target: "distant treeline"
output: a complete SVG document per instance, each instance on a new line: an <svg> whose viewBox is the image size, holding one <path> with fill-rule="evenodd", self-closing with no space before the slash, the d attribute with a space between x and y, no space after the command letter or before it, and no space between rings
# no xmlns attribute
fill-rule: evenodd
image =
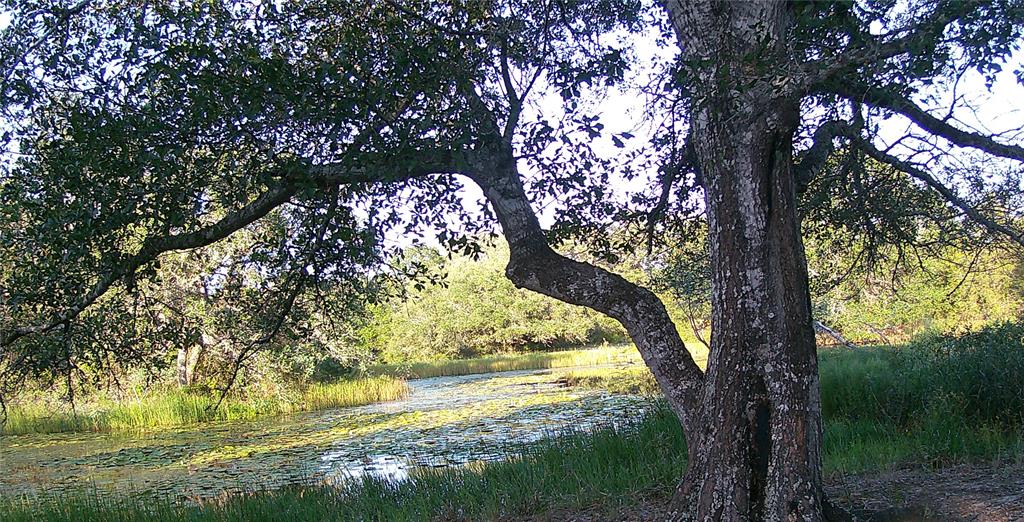
<svg viewBox="0 0 1024 522"><path fill-rule="evenodd" d="M103 389L117 401L155 387L177 387L208 396L227 389L243 397L294 397L312 386L364 375L370 366L553 350L627 341L623 327L603 315L515 287L503 274L508 255L505 245L486 247L478 257L448 256L427 247L410 250L396 264L415 265L419 278L369 275L364 288L314 288L296 297L289 320L277 323L275 309L262 305L266 291L256 285L261 274L236 268L230 263L249 247L242 240L219 251L173 255L161 265L161 286L137 290L142 297L111 296L84 315L69 337L40 337L40 354L68 355L66 373L49 369L25 380L4 384L14 395L55 397L53 390L75 388L78 398ZM1024 314L1024 262L1017 251L993 247L972 253L945 246L913 259L883 258L866 268L857 264L854 253L807 242L815 317L849 342L861 344L896 344L923 333L961 333L995 322L1020 320ZM651 256L636 254L604 266L657 291L691 350L710 339L710 290L705 246L700 243L667 247ZM133 358L111 358L111 353L130 353ZM268 328L278 328L277 336L263 337Z"/></svg>

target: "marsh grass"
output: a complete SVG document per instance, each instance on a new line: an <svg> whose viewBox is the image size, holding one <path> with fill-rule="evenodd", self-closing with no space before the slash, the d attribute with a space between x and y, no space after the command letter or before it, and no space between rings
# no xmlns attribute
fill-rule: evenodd
<svg viewBox="0 0 1024 522"><path fill-rule="evenodd" d="M374 365L366 371L371 375L390 375L413 379L510 371L587 366L633 362L641 362L639 354L631 344L598 347L589 349L490 356L481 358Z"/></svg>
<svg viewBox="0 0 1024 522"><path fill-rule="evenodd" d="M76 412L57 409L44 402L32 402L11 406L1 432L6 435L87 431L107 432L130 431L186 425L212 421L247 420L262 416L323 409L354 406L401 399L408 395L410 389L404 380L387 376L376 376L323 384L316 384L284 396L248 397L229 397L215 410L216 396L176 390L156 390L144 395L121 401L99 399Z"/></svg>
<svg viewBox="0 0 1024 522"><path fill-rule="evenodd" d="M660 395L660 390L653 376L645 366L640 368L601 368L569 371L562 376L559 381L569 387L606 390L611 393L656 396Z"/></svg>
<svg viewBox="0 0 1024 522"><path fill-rule="evenodd" d="M410 388L404 380L390 376L374 376L350 380L344 380L328 384L313 384L304 391L299 409L303 411L312 411L340 407L347 407L398 400L407 397L410 392Z"/></svg>
<svg viewBox="0 0 1024 522"><path fill-rule="evenodd" d="M413 472L413 480L399 484L369 481L338 488L310 487L258 492L214 500L195 506L127 497L74 494L67 496L0 500L0 516L12 522L74 520L144 522L185 521L454 520L518 519L539 513L580 508L614 510L646 498L667 500L685 466L686 450L682 429L664 404L635 424L558 437L524 448L521 457L489 464ZM1024 421L1020 418L1024 367L1024 334L1018 325L1003 325L958 338L926 339L906 347L824 351L821 358L823 408L826 434L823 455L826 474L852 473L907 466L935 467L979 459L1024 462ZM642 373L631 370L621 379L645 379ZM601 369L592 385L613 370ZM990 399L984 391L989 389L998 400Z"/></svg>

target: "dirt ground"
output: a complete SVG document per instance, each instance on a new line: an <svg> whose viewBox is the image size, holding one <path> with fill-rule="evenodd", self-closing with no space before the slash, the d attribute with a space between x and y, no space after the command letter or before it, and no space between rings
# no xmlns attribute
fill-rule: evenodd
<svg viewBox="0 0 1024 522"><path fill-rule="evenodd" d="M833 500L846 509L859 521L880 522L1024 522L1024 465L995 463L982 465L962 465L933 470L913 468L877 473L833 477L827 481L827 489ZM628 508L611 512L606 510L548 513L534 518L533 522L634 522L666 520L665 500L650 500Z"/></svg>

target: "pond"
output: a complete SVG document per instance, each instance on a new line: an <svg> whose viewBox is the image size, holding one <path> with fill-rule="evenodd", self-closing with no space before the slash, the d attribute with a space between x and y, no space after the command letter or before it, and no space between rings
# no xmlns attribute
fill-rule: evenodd
<svg viewBox="0 0 1024 522"><path fill-rule="evenodd" d="M391 480L404 480L415 466L451 466L507 458L523 445L557 433L637 420L652 405L647 398L586 390L568 390L555 382L567 368L434 378L410 381L412 392L409 399L354 408L325 410L251 421L223 422L131 434L107 434L87 433L5 436L0 444L0 495L15 495L63 492L80 487L168 496L194 500L236 492L298 484L331 484L368 475Z"/></svg>

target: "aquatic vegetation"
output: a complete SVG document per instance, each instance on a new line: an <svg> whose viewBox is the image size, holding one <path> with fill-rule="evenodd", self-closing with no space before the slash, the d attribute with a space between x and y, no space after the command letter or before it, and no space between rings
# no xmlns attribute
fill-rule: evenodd
<svg viewBox="0 0 1024 522"><path fill-rule="evenodd" d="M639 368L603 368L571 371L562 376L562 381L566 386L589 389L601 389L610 393L629 394L636 394L650 396L657 396L661 394L660 388L649 370L645 367Z"/></svg>
<svg viewBox="0 0 1024 522"><path fill-rule="evenodd" d="M277 415L294 412L353 406L396 400L406 397L410 391L403 379L387 376L375 376L324 384L314 384L303 390L285 396L245 397L228 396L215 410L216 397L210 394L191 393L177 389L156 390L134 398L120 401L100 399L73 411L62 410L42 401L10 405L6 422L1 428L4 435L90 431L103 432L133 431L155 428L163 428L215 421L251 420L262 416Z"/></svg>
<svg viewBox="0 0 1024 522"><path fill-rule="evenodd" d="M10 472L0 477L2 494L40 494L53 487L65 491L90 487L105 491L130 489L140 494L181 498L208 498L260 488L275 488L299 484L344 482L358 476L400 475L418 467L459 466L475 462L500 460L520 452L523 446L568 430L593 428L637 418L652 405L648 399L570 390L557 384L559 370L435 378L410 382L413 393L404 401L235 422L219 422L140 433L27 435L7 437L0 449L0 457Z"/></svg>
<svg viewBox="0 0 1024 522"><path fill-rule="evenodd" d="M394 375L413 379L446 376L480 374L521 370L546 369L636 362L642 363L640 356L633 345L627 344L577 350L546 352L536 352L485 357L481 358L415 362L395 364L374 365L367 370L370 375Z"/></svg>

